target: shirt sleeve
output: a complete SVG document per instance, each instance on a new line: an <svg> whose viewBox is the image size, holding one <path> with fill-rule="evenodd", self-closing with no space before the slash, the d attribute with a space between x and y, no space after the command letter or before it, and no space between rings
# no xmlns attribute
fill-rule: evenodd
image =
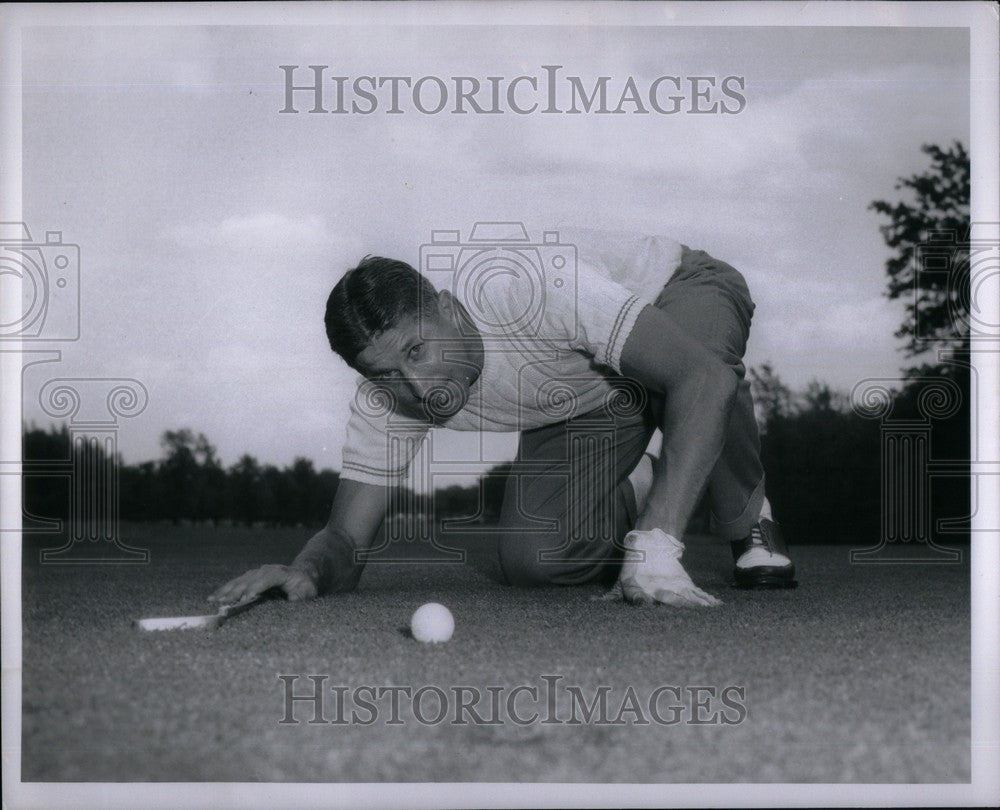
<svg viewBox="0 0 1000 810"><path fill-rule="evenodd" d="M350 414L347 424L341 474L342 478L382 486L397 486L405 480L410 464L422 445L430 428L428 423L394 414L391 409L391 394L384 389L362 378L350 403Z"/></svg>
<svg viewBox="0 0 1000 810"><path fill-rule="evenodd" d="M621 374L621 353L645 302L627 288L603 275L587 262L580 259L577 263L575 278L566 279L569 283L548 287L541 324L543 338L564 342L572 349L584 352L602 364Z"/></svg>
<svg viewBox="0 0 1000 810"><path fill-rule="evenodd" d="M650 235L561 224L558 228L560 240L576 246L579 260L599 269L603 275L629 289L641 299L650 303L656 300L663 287L680 264L682 256L682 245L674 239L660 235Z"/></svg>

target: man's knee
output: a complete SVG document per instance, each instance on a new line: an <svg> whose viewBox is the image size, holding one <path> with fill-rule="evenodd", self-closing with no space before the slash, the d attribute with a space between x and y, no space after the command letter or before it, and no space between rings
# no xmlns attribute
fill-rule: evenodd
<svg viewBox="0 0 1000 810"><path fill-rule="evenodd" d="M617 575L621 560L621 550L613 545L603 546L599 549L572 547L567 543L560 544L558 539L539 539L536 543L522 533L506 534L501 535L498 548L501 571L508 584L519 587L532 587L581 585L593 582L610 584Z"/></svg>
<svg viewBox="0 0 1000 810"><path fill-rule="evenodd" d="M505 533L500 536L498 551L501 570L508 584L520 587L539 587L553 584L553 578L556 574L557 564L552 560L546 560L540 547L534 543L527 542L524 533Z"/></svg>

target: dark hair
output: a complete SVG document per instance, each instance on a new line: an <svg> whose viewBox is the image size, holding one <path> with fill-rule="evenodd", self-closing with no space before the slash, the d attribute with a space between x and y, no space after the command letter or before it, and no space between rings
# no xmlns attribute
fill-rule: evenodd
<svg viewBox="0 0 1000 810"><path fill-rule="evenodd" d="M327 301L324 323L331 348L355 369L358 354L366 348L377 335L393 327L404 317L431 312L437 300L437 293L428 280L406 262L375 256L366 256L356 268L350 269L334 287Z"/></svg>

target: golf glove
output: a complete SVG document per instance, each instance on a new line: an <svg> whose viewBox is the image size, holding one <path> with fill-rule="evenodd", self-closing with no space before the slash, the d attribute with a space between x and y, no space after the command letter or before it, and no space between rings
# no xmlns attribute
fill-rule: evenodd
<svg viewBox="0 0 1000 810"><path fill-rule="evenodd" d="M624 540L625 552L622 568L615 586L602 598L606 600L625 601L637 604L652 604L656 602L677 606L713 606L721 604L720 600L697 587L681 565L680 559L684 549L683 543L659 529L653 529L648 531L635 530L628 533Z"/></svg>

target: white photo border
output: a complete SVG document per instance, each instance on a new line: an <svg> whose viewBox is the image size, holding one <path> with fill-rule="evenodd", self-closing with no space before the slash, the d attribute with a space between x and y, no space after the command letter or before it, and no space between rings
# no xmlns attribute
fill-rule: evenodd
<svg viewBox="0 0 1000 810"><path fill-rule="evenodd" d="M1000 663L1000 623L996 620L1000 574L1000 537L982 529L1000 525L1000 502L981 503L972 532L972 783L967 785L761 784L480 784L72 783L20 783L21 682L20 501L20 481L16 475L0 476L2 500L2 657L4 806L13 808L92 807L207 808L232 807L410 807L715 806L979 805L1000 801L1000 704L994 678ZM788 3L780 2L687 3L523 2L371 3L11 4L0 7L0 89L0 130L3 221L20 221L21 193L20 47L22 30L30 26L149 25L287 25L291 24L392 25L523 25L527 19L537 25L806 26L969 27L971 54L971 101L972 219L978 223L1000 223L998 83L997 5L983 2ZM1000 353L995 349L975 356L980 385L979 415L989 415L978 427L981 451L987 458L1000 459L996 400L985 392L1000 392ZM0 351L3 404L1 443L8 448L20 446L20 365L16 355Z"/></svg>

